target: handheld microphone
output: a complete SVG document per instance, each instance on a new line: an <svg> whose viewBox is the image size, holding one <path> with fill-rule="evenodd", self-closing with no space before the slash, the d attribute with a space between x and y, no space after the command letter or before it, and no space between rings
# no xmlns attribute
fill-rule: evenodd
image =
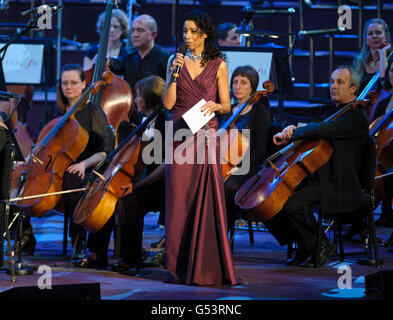
<svg viewBox="0 0 393 320"><path fill-rule="evenodd" d="M0 91L0 97L7 98L13 98L17 99L20 98L20 95L19 95L12 93L4 91Z"/></svg>
<svg viewBox="0 0 393 320"><path fill-rule="evenodd" d="M39 11L48 11L46 10L56 11L63 8L63 6L59 6L53 5L55 6L46 5L42 5L25 11L20 14L23 16L32 13L32 14L36 14Z"/></svg>
<svg viewBox="0 0 393 320"><path fill-rule="evenodd" d="M172 76L172 82L174 82L176 83L179 76L179 75L181 68L180 66L176 66L176 67ZM183 57L187 52L187 46L183 43L182 45L181 43L180 51L179 53L183 54Z"/></svg>

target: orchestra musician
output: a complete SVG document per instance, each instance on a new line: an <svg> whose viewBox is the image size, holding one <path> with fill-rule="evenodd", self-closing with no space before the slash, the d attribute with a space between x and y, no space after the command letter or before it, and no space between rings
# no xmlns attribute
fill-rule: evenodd
<svg viewBox="0 0 393 320"><path fill-rule="evenodd" d="M231 175L225 182L225 193L227 214L228 228L232 227L239 212L239 208L235 204L234 200L236 193L242 184L252 176L256 174L267 155L267 150L269 145L271 125L270 103L266 97L262 97L256 104L250 104L243 110L235 121L235 128L239 130L250 129L250 138L248 152L244 157L249 159L250 163L250 169L247 174ZM257 89L259 82L259 76L257 71L251 66L239 66L233 71L230 82L231 92L238 102L232 108L231 113L220 116L220 122L221 124L241 107Z"/></svg>
<svg viewBox="0 0 393 320"><path fill-rule="evenodd" d="M127 42L126 42L129 30L129 23L128 18L126 14L123 10L119 9L113 9L109 32L107 53L106 57L117 57L126 54L126 48ZM99 45L92 45L85 53L83 63L83 69L86 70L90 69L93 65L94 61L96 60L96 56L98 52ZM97 28L97 33L101 34L104 22L105 16L105 12L102 12L98 17L96 26Z"/></svg>
<svg viewBox="0 0 393 320"><path fill-rule="evenodd" d="M239 46L241 45L240 34L236 34L237 25L233 23L229 22L224 22L217 27L217 44L220 46Z"/></svg>
<svg viewBox="0 0 393 320"><path fill-rule="evenodd" d="M114 134L102 109L90 102L88 102L78 108L74 115L79 124L89 135L88 143L86 147L74 163L67 168L63 178L63 190L77 189L85 186L87 182L92 169L103 160L114 148ZM61 73L61 77L59 87L57 93L57 102L61 113L64 113L78 101L86 87L86 80L81 66L77 64L68 64L63 66ZM80 192L63 195L65 214L71 217L69 231L73 247L73 265L79 265L86 256L86 242L87 232L81 227L74 222L72 218L74 210L81 196Z"/></svg>
<svg viewBox="0 0 393 320"><path fill-rule="evenodd" d="M361 78L361 82L358 92L362 92L365 87L378 70L379 71L380 77L383 78L387 65L387 56L392 50L390 42L391 37L388 25L386 23L383 19L373 18L365 23L363 30L363 45L360 53L354 58L353 65L356 70L360 73ZM375 88L372 90L379 92L382 87L380 80Z"/></svg>
<svg viewBox="0 0 393 320"><path fill-rule="evenodd" d="M160 212L160 218L165 220L165 168L164 164L165 154L165 122L169 120L169 116L166 110L162 108L162 103L161 96L166 82L161 78L157 76L150 76L140 80L136 83L135 90L137 94L135 101L138 111L146 117L150 115L158 108L163 109L151 120L143 134L155 148L151 151L150 156L158 157L158 162L154 161L150 164L146 164L143 176L133 184L131 193L120 199L117 206L117 218L116 223L119 227L119 245L120 261L113 266L112 270L118 272L125 272L141 262L142 254L142 244L144 221L144 216L149 212ZM154 154L160 152L161 149L161 154Z"/></svg>
<svg viewBox="0 0 393 320"><path fill-rule="evenodd" d="M164 49L156 44L155 43L155 39L157 36L157 23L154 18L149 15L144 14L136 17L132 22L131 29L131 42L134 47L129 53L125 53L117 58L109 58L109 69L116 74L123 75L133 92L134 97L135 95L134 89L137 81L145 77L152 75L157 75L164 79L166 76L166 66L170 54Z"/></svg>
<svg viewBox="0 0 393 320"><path fill-rule="evenodd" d="M360 196L362 188L361 181L361 159L367 157L368 123L366 112L362 106L348 111L336 119L318 123L314 122L302 127L291 125L287 127L281 132L276 134L273 139L275 144L280 145L297 140L327 139L333 146L333 153L329 160L316 173L309 176L300 184L293 195L289 197L283 208L277 215L264 223L281 245L297 242L296 256L285 262L290 265L296 265L306 261L305 267L314 267L317 237L320 237L320 246L319 267L324 265L329 257L335 250L334 244L329 241L324 232L318 234L317 223L314 216L314 210L319 206L323 213L349 213L355 211L360 206ZM352 66L340 66L333 71L330 80L330 95L336 106L337 110L346 104L354 101L360 84L360 78L358 73Z"/></svg>
<svg viewBox="0 0 393 320"><path fill-rule="evenodd" d="M118 249L120 261L112 266L112 270L118 272L124 272L134 267L137 263L141 263L141 257L144 217L149 211L164 211L165 204L165 185L164 181L165 169L163 165L165 122L169 118L162 109L149 123L143 133L143 141L149 141L147 146L153 145L152 153L161 152L158 156L158 163L155 162L157 155L149 154L149 159L145 159L143 155L145 151L141 150L143 163L147 162L142 177L135 176L132 184L123 186L125 193L118 201L116 207L116 230L115 245ZM161 109L162 105L161 96L165 83L163 79L157 76L151 76L137 81L135 89L136 93L135 102L139 112L144 115L149 116L157 109ZM108 264L108 250L113 222L115 215L113 215L103 228L94 233L89 233L88 248L91 254L88 258L83 259L80 268L106 268ZM119 140L126 138L125 132L120 132ZM152 156L154 163L149 163Z"/></svg>

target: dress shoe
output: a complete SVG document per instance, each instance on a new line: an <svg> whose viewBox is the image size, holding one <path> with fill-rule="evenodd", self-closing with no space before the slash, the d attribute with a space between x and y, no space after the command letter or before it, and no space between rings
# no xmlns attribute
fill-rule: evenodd
<svg viewBox="0 0 393 320"><path fill-rule="evenodd" d="M92 259L90 256L89 258L85 258L80 260L79 267L82 268L88 268L101 269L105 269L107 266L107 261L103 259Z"/></svg>
<svg viewBox="0 0 393 320"><path fill-rule="evenodd" d="M128 271L136 265L134 264L129 264L123 261L118 263L117 263L111 266L112 271L120 273L126 272Z"/></svg>
<svg viewBox="0 0 393 320"><path fill-rule="evenodd" d="M158 251L164 249L165 247L165 237L163 237L157 242L155 242L151 244L151 248ZM151 251L153 251L152 249Z"/></svg>
<svg viewBox="0 0 393 320"><path fill-rule="evenodd" d="M296 251L295 256L291 258L286 260L285 263L287 265L298 265L302 263L307 260L307 258L311 255L311 251L309 250L298 248Z"/></svg>
<svg viewBox="0 0 393 320"><path fill-rule="evenodd" d="M307 261L306 260L305 267L308 268L315 268L313 267L319 268L325 265L325 264L330 256L334 253L335 249L335 245L331 242L327 240L321 243L321 246L319 256L319 263L317 266L315 263L315 254L313 254L311 258Z"/></svg>
<svg viewBox="0 0 393 320"><path fill-rule="evenodd" d="M72 256L73 260L77 261L79 260L81 261L86 258L86 253L87 243L86 239L83 238L83 236L81 236L77 238L71 238L72 248Z"/></svg>
<svg viewBox="0 0 393 320"><path fill-rule="evenodd" d="M21 241L16 243L14 249L14 253L18 254L20 249L22 253L25 253L30 256L33 256L34 254L35 249L36 245L36 239L32 231L33 230L25 230L24 232L23 230Z"/></svg>

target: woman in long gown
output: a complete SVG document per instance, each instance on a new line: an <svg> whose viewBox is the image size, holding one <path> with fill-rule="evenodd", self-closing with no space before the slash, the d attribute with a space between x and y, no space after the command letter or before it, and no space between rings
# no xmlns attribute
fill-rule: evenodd
<svg viewBox="0 0 393 320"><path fill-rule="evenodd" d="M201 285L219 285L226 283L233 285L237 283L227 233L225 199L219 152L219 142L216 135L218 124L217 118L214 117L192 137L195 146L198 141L198 147L192 149L193 155L202 155L202 161L181 164L173 154L173 162L169 164L166 155L166 265L171 282ZM181 116L203 98L208 102L200 108L204 114L230 112L229 86L227 66L214 42L215 30L210 18L202 12L193 11L184 19L183 37L188 49L186 56L179 54L172 56L168 62L167 81L163 96L164 106L171 111L174 135L180 129L189 128ZM173 82L171 75L176 66L182 66L177 82ZM173 144L174 154L182 142L174 139Z"/></svg>

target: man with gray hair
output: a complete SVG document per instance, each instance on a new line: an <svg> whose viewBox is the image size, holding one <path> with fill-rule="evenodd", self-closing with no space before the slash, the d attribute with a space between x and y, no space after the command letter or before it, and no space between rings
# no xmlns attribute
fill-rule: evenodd
<svg viewBox="0 0 393 320"><path fill-rule="evenodd" d="M148 76L155 75L159 76L165 80L166 76L166 68L170 53L154 43L157 35L157 24L154 18L147 14L143 14L134 19L131 26L131 40L133 47L128 53L117 58L110 58L109 67L113 73L123 75L133 91L133 95L135 98L134 86L136 82Z"/></svg>
<svg viewBox="0 0 393 320"><path fill-rule="evenodd" d="M335 119L330 119L320 123L312 122L303 127L289 126L272 138L276 146L297 140L314 140L323 139L328 141L333 148L333 153L327 162L314 173L307 176L298 186L293 194L287 199L282 210L272 218L264 223L281 245L297 242L297 247L295 258L287 260L287 265L296 265L306 261L306 267L313 267L316 260L315 254L318 237L320 241L319 267L324 265L329 257L334 251L334 245L329 241L324 232L318 235L318 226L313 212L320 206L321 213L352 213L360 207L361 190L367 188L363 171L366 163L361 161L374 157L369 151L370 145L367 114L363 106L352 108ZM359 78L356 71L350 66L341 66L333 71L330 80L330 95L336 106L336 111L355 100L359 82Z"/></svg>

